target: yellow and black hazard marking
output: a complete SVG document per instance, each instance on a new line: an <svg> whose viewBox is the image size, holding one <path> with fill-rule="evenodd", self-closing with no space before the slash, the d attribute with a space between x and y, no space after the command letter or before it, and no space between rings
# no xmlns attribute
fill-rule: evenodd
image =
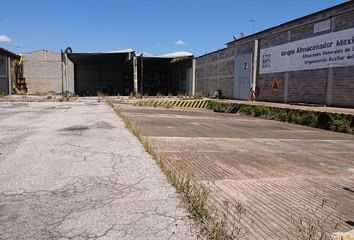
<svg viewBox="0 0 354 240"><path fill-rule="evenodd" d="M157 99L159 100L142 100L138 102L135 104L136 106L155 107L163 107L170 108L174 107L181 108L206 108L208 104L208 101L206 100L163 100Z"/></svg>

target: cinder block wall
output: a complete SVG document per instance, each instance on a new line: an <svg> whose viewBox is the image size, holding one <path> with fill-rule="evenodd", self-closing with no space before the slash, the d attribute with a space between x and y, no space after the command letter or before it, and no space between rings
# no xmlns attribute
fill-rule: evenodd
<svg viewBox="0 0 354 240"><path fill-rule="evenodd" d="M74 86L73 65L68 59L68 63L67 76L68 80L63 82L62 74L65 72L62 70L61 59L61 54L53 52L46 50L41 50L29 53L25 53L22 55L23 61L23 73L26 80L28 91L30 93L41 93L54 92L58 94L62 92L62 84L64 84L64 91L66 90L72 93L74 92Z"/></svg>
<svg viewBox="0 0 354 240"><path fill-rule="evenodd" d="M323 104L331 106L350 107L354 107L354 66L327 68L329 69L318 69L286 72L267 74L259 74L260 54L260 49L272 47L312 37L348 29L354 28L354 1L298 19L242 39L228 43L227 48L216 52L196 58L196 92L201 92L206 95L210 90L219 88L224 91L227 98L233 98L234 78L234 60L237 55L249 53L254 53L254 44L255 40L259 40L259 46L257 64L256 86L260 89L260 93L256 100L263 101L293 103L310 103ZM329 19L331 20L331 29L320 33L314 33L314 24ZM228 52L227 57L225 59L231 67L225 74L220 67L220 57L224 52ZM272 84L275 79L279 82L279 90L273 92ZM221 80L223 74L229 75L226 81Z"/></svg>
<svg viewBox="0 0 354 240"><path fill-rule="evenodd" d="M231 47L214 52L203 56L196 59L196 88L195 93L201 93L204 95L211 95L218 89L222 90L223 95L227 98L233 98L234 84L234 64L235 48Z"/></svg>
<svg viewBox="0 0 354 240"><path fill-rule="evenodd" d="M332 72L328 69L319 69L287 72L272 74L262 74L257 76L257 85L260 90L260 94L257 100L264 101L295 103L311 103L328 105L333 106L354 107L354 66L349 67L337 67L333 68L333 82L331 87L329 83ZM283 44L337 31L354 28L354 11L354 3L350 7L339 8L304 19L298 22L296 21L273 30L265 33L258 36L260 43L260 48L266 48ZM327 19L331 19L332 30L319 33L314 33L314 24ZM280 88L277 92L272 90L272 84L273 80L278 80L280 84ZM276 33L268 37L263 37L261 35L272 34L272 31Z"/></svg>

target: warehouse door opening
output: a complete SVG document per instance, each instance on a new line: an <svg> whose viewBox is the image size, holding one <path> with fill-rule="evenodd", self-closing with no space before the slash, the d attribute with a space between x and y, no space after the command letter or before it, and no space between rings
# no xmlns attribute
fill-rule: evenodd
<svg viewBox="0 0 354 240"><path fill-rule="evenodd" d="M101 93L108 95L129 95L133 90L133 69L132 52L127 51L127 52L97 53L72 53L68 54L69 59L74 63L74 77L75 93L81 96L95 96Z"/></svg>
<svg viewBox="0 0 354 240"><path fill-rule="evenodd" d="M139 87L139 91L145 95L154 96L161 95L165 96L170 95L176 95L180 94L187 95L192 95L192 68L193 56L188 56L186 57L147 57L139 58L138 71ZM141 67L141 60L143 64Z"/></svg>
<svg viewBox="0 0 354 240"><path fill-rule="evenodd" d="M239 55L235 57L235 77L234 82L235 80L234 97L235 99L248 100L250 99L250 94L252 75L252 53L249 54Z"/></svg>
<svg viewBox="0 0 354 240"><path fill-rule="evenodd" d="M8 94L9 92L9 88L8 71L8 60L7 56L0 55L0 95L4 94Z"/></svg>

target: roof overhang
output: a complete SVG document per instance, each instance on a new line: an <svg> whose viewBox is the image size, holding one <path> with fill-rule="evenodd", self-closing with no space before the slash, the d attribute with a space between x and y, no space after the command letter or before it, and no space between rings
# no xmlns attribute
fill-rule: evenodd
<svg viewBox="0 0 354 240"><path fill-rule="evenodd" d="M194 58L194 56L186 57L178 57L174 58L162 57L156 57L146 56L148 57L143 57L144 64L169 64L181 62L191 60L195 59Z"/></svg>
<svg viewBox="0 0 354 240"><path fill-rule="evenodd" d="M0 54L5 55L12 58L19 60L20 58L20 56L15 53L12 52L6 49L0 47Z"/></svg>
<svg viewBox="0 0 354 240"><path fill-rule="evenodd" d="M89 63L98 63L111 62L122 63L130 61L132 57L132 52L106 52L104 53L68 53L68 57L74 64Z"/></svg>

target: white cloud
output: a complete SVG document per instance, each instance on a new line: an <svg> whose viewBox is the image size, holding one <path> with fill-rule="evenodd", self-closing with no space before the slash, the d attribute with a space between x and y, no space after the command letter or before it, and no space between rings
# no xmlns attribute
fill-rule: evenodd
<svg viewBox="0 0 354 240"><path fill-rule="evenodd" d="M176 42L175 40L175 45L185 45L186 43L182 40L177 40Z"/></svg>
<svg viewBox="0 0 354 240"><path fill-rule="evenodd" d="M12 22L14 20L11 18L7 18L2 21L6 22Z"/></svg>
<svg viewBox="0 0 354 240"><path fill-rule="evenodd" d="M7 43L12 41L11 38L6 35L0 35L0 42L7 42Z"/></svg>

